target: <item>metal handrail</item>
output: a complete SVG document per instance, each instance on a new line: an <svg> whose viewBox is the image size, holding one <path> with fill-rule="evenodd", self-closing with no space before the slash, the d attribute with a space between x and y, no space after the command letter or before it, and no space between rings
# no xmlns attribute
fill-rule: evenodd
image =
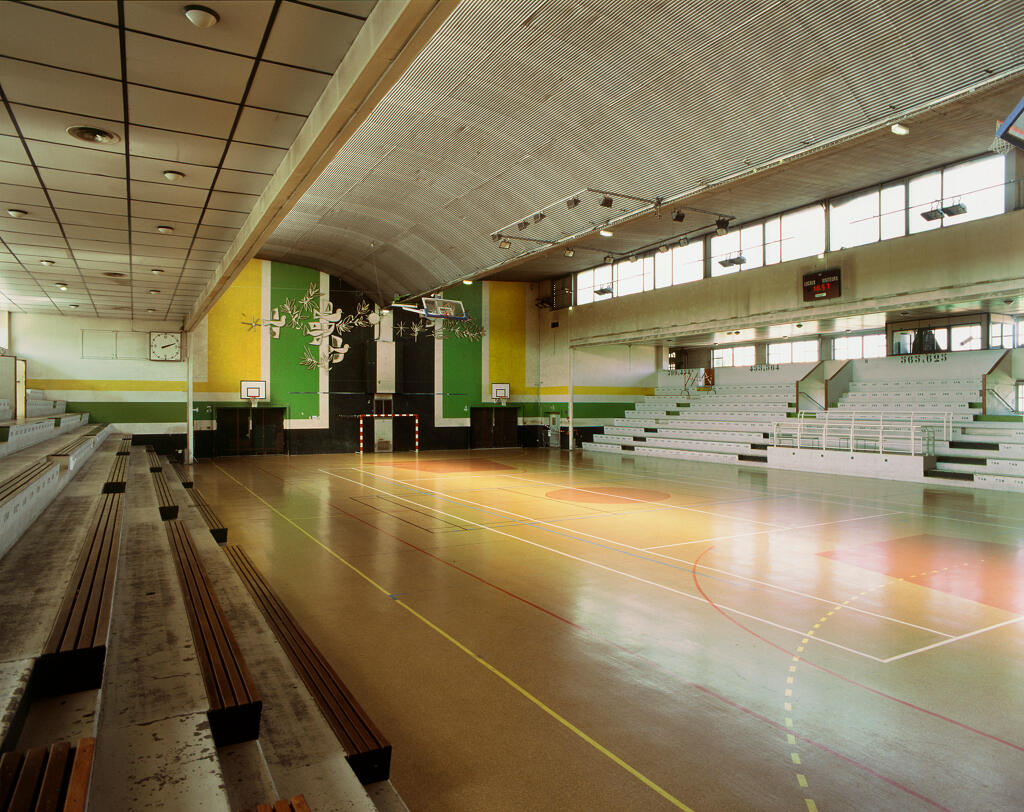
<svg viewBox="0 0 1024 812"><path fill-rule="evenodd" d="M882 453L908 453L912 455L934 455L936 431L941 429L941 440L948 442L952 439L952 412L898 412L846 410L839 412L816 413L805 411L798 412L798 418L773 423L772 444L778 447L811 448Z"/></svg>
<svg viewBox="0 0 1024 812"><path fill-rule="evenodd" d="M994 389L990 387L986 389L986 393L990 393L996 397L1006 408L1011 415L1019 415L1023 413L1010 404Z"/></svg>

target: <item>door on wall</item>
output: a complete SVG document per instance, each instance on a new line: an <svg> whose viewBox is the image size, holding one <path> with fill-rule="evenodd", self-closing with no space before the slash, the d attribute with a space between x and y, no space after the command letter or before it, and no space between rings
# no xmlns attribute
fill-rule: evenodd
<svg viewBox="0 0 1024 812"><path fill-rule="evenodd" d="M471 407L470 412L472 448L493 448L518 447L518 407Z"/></svg>
<svg viewBox="0 0 1024 812"><path fill-rule="evenodd" d="M14 417L19 418L27 417L26 410L26 360L22 359L17 359L15 365L15 392Z"/></svg>
<svg viewBox="0 0 1024 812"><path fill-rule="evenodd" d="M285 453L285 440L283 423L285 415L285 408L268 406L254 408L217 406L215 413L216 424L215 447L215 455L220 456L247 454L262 454Z"/></svg>

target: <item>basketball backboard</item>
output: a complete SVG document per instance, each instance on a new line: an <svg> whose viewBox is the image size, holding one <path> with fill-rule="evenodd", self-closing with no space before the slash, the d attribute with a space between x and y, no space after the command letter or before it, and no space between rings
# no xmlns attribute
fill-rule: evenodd
<svg viewBox="0 0 1024 812"><path fill-rule="evenodd" d="M423 312L425 316L433 318L439 318L463 320L468 319L463 303L458 300L439 298L433 298L425 297L422 299L423 307Z"/></svg>
<svg viewBox="0 0 1024 812"><path fill-rule="evenodd" d="M264 380L242 380L240 383L240 399L247 400L254 406L258 400L265 400L267 397L267 382Z"/></svg>

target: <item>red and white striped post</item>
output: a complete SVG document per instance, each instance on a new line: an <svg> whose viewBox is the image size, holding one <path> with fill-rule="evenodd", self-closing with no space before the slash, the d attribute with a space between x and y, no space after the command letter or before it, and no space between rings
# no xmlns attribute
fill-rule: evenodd
<svg viewBox="0 0 1024 812"><path fill-rule="evenodd" d="M415 453L419 453L419 418L418 413L395 413L391 414L359 414L359 452L361 455L364 451L364 421L366 417L375 418L414 417L414 423Z"/></svg>

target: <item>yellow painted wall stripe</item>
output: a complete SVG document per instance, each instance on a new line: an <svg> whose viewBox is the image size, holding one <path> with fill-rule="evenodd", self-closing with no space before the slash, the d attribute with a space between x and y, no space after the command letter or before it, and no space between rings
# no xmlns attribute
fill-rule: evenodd
<svg viewBox="0 0 1024 812"><path fill-rule="evenodd" d="M65 379L27 379L27 387L48 390L81 390L104 391L163 391L182 392L186 391L186 381L160 380L87 380Z"/></svg>
<svg viewBox="0 0 1024 812"><path fill-rule="evenodd" d="M573 724L497 668L480 657L458 640L425 617L402 600L393 599L393 601L477 662L588 744L677 808L689 812L694 812L691 808L655 783ZM300 532L384 595L390 597L392 593L368 575L345 559L218 465L214 462L214 467L265 505Z"/></svg>
<svg viewBox="0 0 1024 812"><path fill-rule="evenodd" d="M527 387L525 366L526 348L526 312L528 287L525 283L498 282L488 284L486 290L489 298L488 350L489 354L488 365L490 382L510 382L512 395L536 394L536 387ZM490 390L489 383L485 381L485 389Z"/></svg>

